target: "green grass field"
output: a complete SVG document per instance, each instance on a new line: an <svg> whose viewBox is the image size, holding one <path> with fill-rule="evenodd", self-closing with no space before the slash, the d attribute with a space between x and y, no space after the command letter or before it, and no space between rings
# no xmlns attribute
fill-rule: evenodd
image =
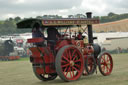
<svg viewBox="0 0 128 85"><path fill-rule="evenodd" d="M33 73L31 63L30 63L28 58L23 58L19 60L15 61L8 61L0 62L0 85L66 85L64 84L71 85L128 85L128 54L114 54L113 57L114 62L114 66L112 74L109 76L102 76L98 71L98 74L94 74L89 76L82 76L79 80L71 82L66 82L62 81L59 77L56 79L52 81L44 82L41 81L36 78Z"/></svg>

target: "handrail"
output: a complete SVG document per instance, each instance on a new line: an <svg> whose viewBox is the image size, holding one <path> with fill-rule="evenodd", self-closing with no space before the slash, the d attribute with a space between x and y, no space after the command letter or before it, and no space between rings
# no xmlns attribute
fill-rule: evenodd
<svg viewBox="0 0 128 85"><path fill-rule="evenodd" d="M27 43L37 43L45 41L42 37L37 37L39 38L35 38L27 39Z"/></svg>

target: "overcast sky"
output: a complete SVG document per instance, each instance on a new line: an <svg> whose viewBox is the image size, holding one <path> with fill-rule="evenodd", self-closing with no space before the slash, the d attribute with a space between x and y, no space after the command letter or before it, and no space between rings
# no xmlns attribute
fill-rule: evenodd
<svg viewBox="0 0 128 85"><path fill-rule="evenodd" d="M19 16L23 18L26 17L33 17L40 16L46 14L56 14L64 16L72 14L77 14L79 13L84 14L89 11L94 13L93 14L93 15L100 16L106 15L110 12L113 12L118 14L123 13L127 13L128 11L128 4L127 6L128 0L0 0L0 20L6 19L10 17L14 17Z"/></svg>

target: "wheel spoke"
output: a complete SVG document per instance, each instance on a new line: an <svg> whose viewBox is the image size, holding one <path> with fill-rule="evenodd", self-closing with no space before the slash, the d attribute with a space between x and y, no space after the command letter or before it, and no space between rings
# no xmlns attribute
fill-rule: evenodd
<svg viewBox="0 0 128 85"><path fill-rule="evenodd" d="M94 61L89 60L91 61L88 62L89 67L90 66L94 65Z"/></svg>
<svg viewBox="0 0 128 85"><path fill-rule="evenodd" d="M72 56L75 54L76 50L77 49L75 49L72 54Z"/></svg>
<svg viewBox="0 0 128 85"><path fill-rule="evenodd" d="M66 77L70 69L70 67L69 67L65 75Z"/></svg>
<svg viewBox="0 0 128 85"><path fill-rule="evenodd" d="M58 51L55 62L56 70L56 71L60 78L61 78L65 81L69 81L76 80L81 76L84 68L84 62L83 57L81 53L77 47L73 46L65 46L61 48L60 51Z"/></svg>
<svg viewBox="0 0 128 85"><path fill-rule="evenodd" d="M77 68L73 67L71 67L79 73L80 72Z"/></svg>
<svg viewBox="0 0 128 85"><path fill-rule="evenodd" d="M70 77L72 78L73 77L71 72L72 72L70 67Z"/></svg>
<svg viewBox="0 0 128 85"><path fill-rule="evenodd" d="M109 72L110 68L106 65L107 69L107 72Z"/></svg>
<svg viewBox="0 0 128 85"><path fill-rule="evenodd" d="M103 56L104 58L105 61L105 55Z"/></svg>
<svg viewBox="0 0 128 85"><path fill-rule="evenodd" d="M64 70L65 73L66 71L68 67L67 66Z"/></svg>
<svg viewBox="0 0 128 85"><path fill-rule="evenodd" d="M64 60L61 60L62 63L68 63Z"/></svg>
<svg viewBox="0 0 128 85"><path fill-rule="evenodd" d="M105 56L102 56L103 61L105 62Z"/></svg>
<svg viewBox="0 0 128 85"><path fill-rule="evenodd" d="M76 64L76 62L80 62L82 60L80 59L74 61Z"/></svg>
<svg viewBox="0 0 128 85"><path fill-rule="evenodd" d="M71 64L67 63L69 64L62 65L62 68L65 67L69 66Z"/></svg>
<svg viewBox="0 0 128 85"><path fill-rule="evenodd" d="M71 51L69 49L69 56L70 60L72 60Z"/></svg>
<svg viewBox="0 0 128 85"><path fill-rule="evenodd" d="M63 56L63 58L69 62L69 59L67 57Z"/></svg>
<svg viewBox="0 0 128 85"><path fill-rule="evenodd" d="M99 64L100 68L99 69L102 75L103 74L105 76L110 75L111 72L113 67L113 62L110 54L106 52L105 53L104 52L100 58L101 59L100 62L100 66Z"/></svg>
<svg viewBox="0 0 128 85"><path fill-rule="evenodd" d="M103 71L105 71L105 65L103 65L102 68Z"/></svg>
<svg viewBox="0 0 128 85"><path fill-rule="evenodd" d="M105 56L104 54L105 58L105 62L109 61L108 60L108 55Z"/></svg>
<svg viewBox="0 0 128 85"><path fill-rule="evenodd" d="M102 58L101 57L100 62L104 62L104 59Z"/></svg>
<svg viewBox="0 0 128 85"><path fill-rule="evenodd" d="M101 65L105 65L104 61L103 63L102 61Z"/></svg>
<svg viewBox="0 0 128 85"><path fill-rule="evenodd" d="M107 65L111 65L111 63L109 62L107 62Z"/></svg>
<svg viewBox="0 0 128 85"><path fill-rule="evenodd" d="M74 65L79 68L80 68L80 65L76 64Z"/></svg>
<svg viewBox="0 0 128 85"><path fill-rule="evenodd" d="M73 75L74 78L74 71L72 67L71 67Z"/></svg>
<svg viewBox="0 0 128 85"><path fill-rule="evenodd" d="M77 57L77 55L75 55L73 59L73 62Z"/></svg>
<svg viewBox="0 0 128 85"><path fill-rule="evenodd" d="M103 72L106 73L106 67L104 65L104 69Z"/></svg>
<svg viewBox="0 0 128 85"><path fill-rule="evenodd" d="M109 56L107 56L107 63L109 60Z"/></svg>
<svg viewBox="0 0 128 85"><path fill-rule="evenodd" d="M111 62L109 65L112 66Z"/></svg>

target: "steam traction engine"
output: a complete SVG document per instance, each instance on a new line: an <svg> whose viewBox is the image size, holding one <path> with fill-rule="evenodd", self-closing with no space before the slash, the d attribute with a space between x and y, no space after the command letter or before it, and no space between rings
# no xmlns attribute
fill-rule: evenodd
<svg viewBox="0 0 128 85"><path fill-rule="evenodd" d="M20 56L17 56L17 54L14 49L14 42L11 40L4 40L6 41L3 40L0 44L0 52L1 50L0 57L0 61L7 61L16 60L20 58Z"/></svg>
<svg viewBox="0 0 128 85"><path fill-rule="evenodd" d="M99 71L105 76L110 75L112 71L113 67L113 61L111 55L107 52L101 52L101 49L99 45L93 43L93 41L92 24L98 24L99 22L99 20L91 18L91 13L89 12L85 14L87 14L87 18L77 19L41 19L43 20L35 19L28 19L17 23L17 27L20 28L34 28L33 26L38 23L38 27L48 29L46 28L50 29L57 28L58 30L64 28L66 28L66 30L62 36L61 34L61 38L59 38L56 40L51 40L47 38L38 37L30 39L28 39L28 43L34 43L34 45L32 45L33 46L29 48L32 53L32 54L30 57L30 61L31 61L34 73L37 78L44 81L53 80L57 77L57 74L62 80L67 81L71 81L79 79L81 75L87 76L93 74L96 70L97 72L96 68L99 67ZM66 36L67 29L69 29L72 27L76 26L80 27L84 25L87 25L88 31L88 41L90 42L85 44L83 39L78 39L76 35L72 36L70 31L68 34L71 37L66 37L67 35ZM35 45L37 43L42 43L42 45ZM50 36L50 35L51 34L47 35Z"/></svg>

